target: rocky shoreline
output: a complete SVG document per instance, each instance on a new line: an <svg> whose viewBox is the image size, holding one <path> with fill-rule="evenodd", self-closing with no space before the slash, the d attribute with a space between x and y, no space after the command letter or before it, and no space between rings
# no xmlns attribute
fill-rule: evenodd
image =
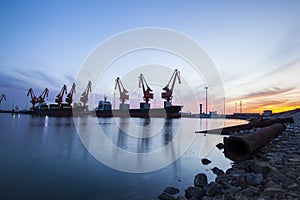
<svg viewBox="0 0 300 200"><path fill-rule="evenodd" d="M286 124L286 130L282 132L279 136L273 139L266 145L255 152L252 158L241 162L235 163L225 172L215 166L212 170L217 176L214 181L208 183L206 174L202 173L197 174L194 179L194 185L186 188L183 196L180 192L178 188L168 187L157 198L161 200L190 200L203 199L207 200L212 199L258 199L262 200L275 199L300 199L300 127L299 120L295 120L295 123L291 124Z"/></svg>

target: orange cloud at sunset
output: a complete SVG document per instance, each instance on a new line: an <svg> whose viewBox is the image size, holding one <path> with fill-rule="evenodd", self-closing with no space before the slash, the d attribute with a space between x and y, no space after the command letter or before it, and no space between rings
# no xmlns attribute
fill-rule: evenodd
<svg viewBox="0 0 300 200"><path fill-rule="evenodd" d="M281 89L279 88L274 88L270 90L261 91L245 95L238 98L230 99L227 102L227 108L228 112L235 112L235 104L237 104L236 111L240 113L240 101L242 101L242 112L247 113L261 113L265 110L271 110L275 113L291 110L298 108L300 108L300 92L292 88Z"/></svg>

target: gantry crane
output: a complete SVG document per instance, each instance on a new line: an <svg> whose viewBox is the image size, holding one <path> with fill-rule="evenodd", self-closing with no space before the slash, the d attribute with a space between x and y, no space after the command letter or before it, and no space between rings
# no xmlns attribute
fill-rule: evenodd
<svg viewBox="0 0 300 200"><path fill-rule="evenodd" d="M6 95L4 94L3 93L0 97L0 105L4 99L6 102Z"/></svg>
<svg viewBox="0 0 300 200"><path fill-rule="evenodd" d="M173 93L174 87L176 80L177 77L179 84L181 84L180 75L180 70L179 72L176 68L170 79L168 83L163 89L164 91L166 91L161 93L161 98L165 99L168 103L171 103L172 99L172 95ZM172 83L171 88L170 85L171 81Z"/></svg>
<svg viewBox="0 0 300 200"><path fill-rule="evenodd" d="M115 81L115 88L114 88L116 91L117 87L119 88L120 98L119 98L121 102L121 104L124 104L126 100L130 99L129 98L129 95L127 94L128 92L124 87L122 83L120 78L118 76L117 79Z"/></svg>
<svg viewBox="0 0 300 200"><path fill-rule="evenodd" d="M45 88L45 89L42 93L37 99L37 102L40 103L40 104L45 102L45 97L49 97L48 96L49 91L48 88Z"/></svg>
<svg viewBox="0 0 300 200"><path fill-rule="evenodd" d="M87 86L85 90L82 94L80 98L80 101L84 103L83 104L84 109L87 109L87 106L86 105L88 101L88 96L90 91L91 93L91 83L92 85L91 81L89 81Z"/></svg>
<svg viewBox="0 0 300 200"><path fill-rule="evenodd" d="M55 102L58 103L59 106L61 106L61 101L62 103L64 94L67 94L67 89L66 85L63 85L63 86L60 92L56 97Z"/></svg>
<svg viewBox="0 0 300 200"><path fill-rule="evenodd" d="M66 98L66 102L70 105L72 104L73 100L73 95L76 91L75 90L75 83L73 83L72 87Z"/></svg>
<svg viewBox="0 0 300 200"><path fill-rule="evenodd" d="M148 85L143 75L144 74L140 74L139 78L138 76L139 82L139 88L141 88L142 86L143 92L143 96L144 94L143 98L147 104L148 104L148 103L151 98L152 100L154 96L152 92L153 91ZM146 84L147 90L145 87Z"/></svg>
<svg viewBox="0 0 300 200"><path fill-rule="evenodd" d="M27 96L29 96L30 94L31 100L32 101L30 101L32 105L31 109L30 107L31 110L35 109L36 102L37 104L38 102L37 97L35 95L32 88L31 87L28 91Z"/></svg>

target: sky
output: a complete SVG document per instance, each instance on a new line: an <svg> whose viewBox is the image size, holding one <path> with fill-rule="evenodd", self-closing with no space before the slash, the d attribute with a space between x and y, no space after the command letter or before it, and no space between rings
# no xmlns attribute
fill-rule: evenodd
<svg viewBox="0 0 300 200"><path fill-rule="evenodd" d="M26 95L29 88L33 88L37 97L46 87L50 90L48 101L52 103L64 83L70 88L76 77L82 65L92 51L100 44L109 38L122 32L138 28L151 27L165 28L179 32L191 38L203 48L215 65L222 80L225 93L225 105L226 113L239 112L241 100L243 112L261 112L267 109L277 112L300 107L300 80L298 75L300 71L300 1L294 0L232 1L198 1L166 0L140 1L136 0L120 1L81 1L77 0L49 1L28 0L24 1L6 0L0 0L0 93L6 94L7 100L2 102L1 108L6 109L16 105L22 108L29 108L30 100ZM131 70L128 60L141 59L134 64L140 65L158 62L153 55L159 54L159 62L177 68L176 63L182 62L172 56L161 53L146 51L147 62L138 53L131 55L111 71L111 77L107 79L105 87L95 85L96 101L105 94L113 102L114 77L121 76L117 73L122 63L122 71ZM190 102L189 94L180 95L183 90L177 82L174 91L180 99L174 98L175 103L184 104L183 111L199 113L197 105L205 102L205 90L206 84L204 80L200 79L197 83L191 86L197 94L193 103ZM160 87L166 83L171 76L171 72L165 76L165 82L151 85L156 91L157 102L161 102L160 96ZM184 79L189 83L189 71L184 68L182 63L180 70ZM208 110L213 110L213 105L209 99ZM81 91L78 91L74 101L78 101ZM151 83L152 75L147 75L146 80ZM101 91L102 88L112 88L106 91ZM208 88L209 98L211 100L211 94ZM225 110L218 110L219 114Z"/></svg>

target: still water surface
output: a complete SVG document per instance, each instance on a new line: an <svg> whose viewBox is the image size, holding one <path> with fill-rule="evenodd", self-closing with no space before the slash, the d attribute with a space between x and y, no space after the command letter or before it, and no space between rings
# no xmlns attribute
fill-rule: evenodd
<svg viewBox="0 0 300 200"><path fill-rule="evenodd" d="M230 166L230 161L224 157L222 151L216 148L215 144L223 141L219 135L211 135L195 134L193 131L232 125L246 122L238 120L227 120L221 122L217 120L195 119L182 118L178 119L145 119L95 118L91 117L79 118L32 117L28 115L15 115L1 113L0 118L0 154L1 158L0 167L0 199L108 199L112 200L127 199L156 199L166 186L176 186L183 192L186 187L192 185L194 176L198 173L206 173L211 182L215 177L210 169L216 166L225 170ZM138 156L131 158L124 157L122 153L112 153L111 148L106 148L100 141L96 144L99 151L110 159L110 163L103 164L96 159L98 155L88 151L85 146L94 146L98 135L95 131L96 126L101 129L112 146ZM151 172L137 173L128 173L133 166L138 170L146 169ZM201 164L201 160L204 156L213 162L205 166ZM152 160L147 163L149 153L156 153L154 159L156 163ZM171 148L161 151L167 144L171 144ZM162 167L157 167L160 163L170 163ZM151 171L155 166L157 170Z"/></svg>

